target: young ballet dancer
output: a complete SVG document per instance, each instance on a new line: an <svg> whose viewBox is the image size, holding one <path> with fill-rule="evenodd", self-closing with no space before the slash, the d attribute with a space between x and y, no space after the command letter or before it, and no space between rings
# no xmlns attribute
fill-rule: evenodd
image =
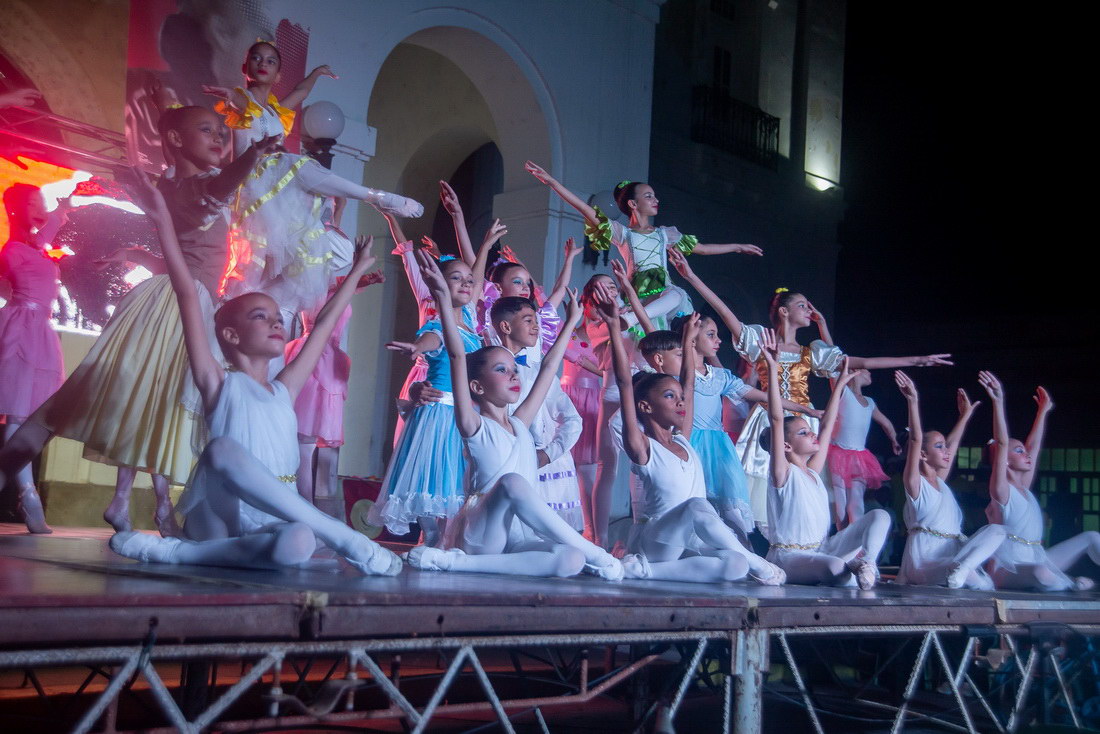
<svg viewBox="0 0 1100 734"><path fill-rule="evenodd" d="M538 460L537 482L534 487L543 500L575 529L583 529L583 515L575 464L570 451L581 433L581 417L557 380L552 380L545 398L530 426ZM515 296L505 296L496 300L490 312L489 323L503 347L514 355L521 387L520 402L525 399L538 376L542 355L537 348L541 333L541 325L533 303L528 299ZM538 352L539 361L531 360L531 351Z"/></svg>
<svg viewBox="0 0 1100 734"><path fill-rule="evenodd" d="M842 350L828 342L827 330L821 332L823 338L804 345L797 341L797 330L816 324L824 330L824 319L803 294L780 287L770 303L770 319L777 336L779 350L777 362L781 397L808 407L813 407L809 394L809 378L811 374L826 378L834 376L846 356ZM759 403L750 413L738 438L736 447L749 482L750 503L756 523L761 524L767 520L768 480L769 456L760 436L769 423L765 409ZM768 388L768 369L760 345L761 335L768 329L761 325L743 324L724 303L717 313L731 333L734 348L742 358L756 366L762 390ZM848 357L850 369L883 369L921 366L951 365L949 353L911 357ZM811 430L817 427L817 419L807 415L806 422ZM698 289L697 279L688 281Z"/></svg>
<svg viewBox="0 0 1100 734"><path fill-rule="evenodd" d="M994 413L993 438L990 447L990 501L986 513L990 522L1003 525L1007 535L989 563L989 573L998 589L1027 589L1039 591L1088 590L1095 586L1094 579L1084 576L1073 578L1065 573L1085 556L1100 566L1100 532L1086 531L1047 549L1042 544L1045 523L1039 502L1030 489L1034 481L1037 460L1040 454L1049 413L1054 409L1054 403L1045 388L1039 386L1034 397L1037 405L1036 418L1025 442L1010 437L1005 412L1004 390L1000 380L990 371L979 372L979 381L991 399Z"/></svg>
<svg viewBox="0 0 1100 734"><path fill-rule="evenodd" d="M763 330L759 335L758 347L767 366L769 425L760 438L770 453L770 478L767 535L770 545L768 560L783 568L790 583L846 586L854 584L865 590L875 587L878 577L877 560L890 530L891 518L883 509L872 510L839 532L830 536L831 517L829 493L820 476L825 466L839 405L840 392L853 376L848 357L842 361L834 389L821 420L821 435L814 433L806 418L799 416L785 417L781 402L779 367L781 345L774 330Z"/></svg>
<svg viewBox="0 0 1100 734"><path fill-rule="evenodd" d="M972 402L961 387L957 394L959 417L953 429L946 437L939 431L923 432L917 390L913 381L904 372L896 371L895 380L908 404L909 434L903 481L906 493L904 516L908 534L897 582L903 584L939 585L951 588L993 589L993 582L981 566L1005 540L1005 528L1000 525L986 525L968 539L962 533L963 513L945 480L952 470L956 454L966 428L979 403Z"/></svg>
<svg viewBox="0 0 1100 734"><path fill-rule="evenodd" d="M19 182L3 191L3 202L9 225L9 238L0 251L0 281L7 281L11 291L6 304L0 311L0 414L3 418L5 443L18 429L63 383L64 367L60 341L50 322L53 303L59 292L59 269L56 260L47 256L44 248L52 240L58 226L58 220L47 212L41 189ZM19 494L19 509L22 518L32 532L49 533L41 502L35 486L33 473L28 463L14 475Z"/></svg>
<svg viewBox="0 0 1100 734"><path fill-rule="evenodd" d="M832 482L834 519L837 528L841 529L864 514L864 495L866 490L876 490L889 480L874 454L865 447L872 420L878 424L889 438L894 455L900 455L901 451L893 424L879 409L871 397L864 395L861 390L872 382L870 370L858 369L842 393L834 439L829 454L828 466Z"/></svg>
<svg viewBox="0 0 1100 734"><path fill-rule="evenodd" d="M698 313L688 318L683 327L679 380L672 375L655 372L640 372L632 376L624 339L618 327L620 315L616 300L609 298L600 302L599 310L609 327L614 377L621 396L622 443L640 485L632 488L632 508L635 523L628 549L632 553L622 558L626 577L708 583L739 580L748 575L763 584L776 585L784 582L783 571L746 549L707 500L703 466L691 443L696 366L693 344L698 335L700 320Z"/></svg>
<svg viewBox="0 0 1100 734"><path fill-rule="evenodd" d="M299 460L293 402L314 368L360 277L375 262L365 247L356 253L348 276L318 315L310 336L296 358L287 364L269 384L268 375L270 360L284 356L285 336L278 305L265 293L246 294L226 302L215 314L215 330L228 368L222 365L209 347L205 317L175 233L165 198L138 173L141 197L157 227L180 313L191 370L202 400L211 438L179 503L187 540L157 537L134 531L118 533L110 539L110 548L122 556L148 562L256 568L299 567L311 558L320 539L363 574L394 575L401 570L401 559L343 523L323 513L301 497L294 486Z"/></svg>
<svg viewBox="0 0 1100 734"><path fill-rule="evenodd" d="M714 255L728 253L763 255L762 249L754 245L736 244L700 244L695 236L682 234L674 227L657 227L650 222L658 213L658 200L652 186L642 182L621 181L616 187L614 193L617 206L630 220L627 227L609 220L603 212L587 204L536 164L528 161L525 168L538 180L549 186L568 204L578 211L585 219L587 236L595 249L606 250L615 245L626 264L633 287L648 306L658 299L651 312L658 314L657 328L667 328L667 319L692 311L690 300L685 292L670 282L667 270L667 253L673 249L688 254Z"/></svg>
<svg viewBox="0 0 1100 734"><path fill-rule="evenodd" d="M234 203L235 240L247 243L250 253L240 256L227 276L225 291L227 297L258 290L269 293L289 315L322 303L336 273L348 265L353 246L338 229L326 226L321 216L324 197L341 197L364 201L400 216L420 217L424 207L409 198L359 185L334 174L309 156L292 154L282 148L263 158L243 183ZM204 91L222 99L216 106L233 132L233 149L238 156L257 139L290 134L296 112L292 109L303 103L320 77L337 77L328 66L317 67L280 101L271 91L280 78L281 55L272 41L258 41L249 48L242 66L246 86L237 88L205 87Z"/></svg>
<svg viewBox="0 0 1100 734"><path fill-rule="evenodd" d="M167 275L157 275L135 286L124 298L82 362L57 391L9 439L0 453L0 482L28 464L54 434L83 442L86 454L99 461L162 475L179 485L186 482L205 431L200 417L201 401L189 373L178 307ZM274 136L260 139L220 171L225 130L218 116L206 109L192 106L167 110L160 120L161 133L176 170L173 178L162 178L158 185L167 201L192 284L205 314L213 315L212 294L216 293L227 254L226 208L230 197L263 155L273 150L279 140ZM107 515L112 526L125 527L124 508L112 501L120 516ZM158 514L171 511L165 482L163 496L158 496ZM212 328L207 337L216 350Z"/></svg>
<svg viewBox="0 0 1100 734"><path fill-rule="evenodd" d="M536 452L529 428L554 379L568 340L559 338L546 356L528 395L511 414L508 408L519 400L521 389L514 357L506 348L491 346L463 355L464 340L452 310L440 312L445 342L454 380L454 418L471 461L471 472L467 499L457 517L448 524L445 550L421 544L408 552L409 565L426 570L477 572L542 576L572 576L585 568L610 581L623 577L620 561L578 534L538 496L532 485L537 468ZM422 275L439 301L451 292L444 273L431 259L421 253ZM575 297L568 305L565 330L570 332L581 314ZM540 540L532 541L519 526L526 525Z"/></svg>
<svg viewBox="0 0 1100 734"><path fill-rule="evenodd" d="M462 260L445 255L438 267L444 274L450 308L440 308L437 316L421 325L414 342L391 342L386 345L388 349L402 352L414 359L422 356L428 364L426 380L434 388L444 393L441 400L418 405L406 414L404 427L388 466L378 502L372 507L368 522L399 535L408 534L410 521L417 521L427 544L437 544L441 537L441 521L454 516L462 506L464 499L463 477L466 467L461 438L455 423L451 365L442 333L441 317L444 312L452 314L459 328L463 353L475 352L483 345L475 329L474 293L475 281L472 271ZM436 293L432 292L435 303L440 303Z"/></svg>

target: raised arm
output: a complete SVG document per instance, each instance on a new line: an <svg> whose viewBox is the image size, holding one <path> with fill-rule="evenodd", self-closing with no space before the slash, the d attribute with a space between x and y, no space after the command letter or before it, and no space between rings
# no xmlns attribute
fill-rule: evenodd
<svg viewBox="0 0 1100 734"><path fill-rule="evenodd" d="M903 474L903 482L907 495L914 500L918 498L920 493L920 466L923 443L923 432L920 415L919 404L919 397L914 383L910 377L900 370L895 372L895 382L907 402L908 412L909 434L907 444L906 462Z"/></svg>
<svg viewBox="0 0 1100 734"><path fill-rule="evenodd" d="M575 245L575 238L571 237L566 240L564 251L564 260L562 268L551 292L546 301L556 309L561 303L569 286L574 258L584 249Z"/></svg>
<svg viewBox="0 0 1100 734"><path fill-rule="evenodd" d="M810 319L817 325L819 333L819 337L822 341L831 346L835 346L832 336L824 316L812 303L807 302L810 309Z"/></svg>
<svg viewBox="0 0 1100 734"><path fill-rule="evenodd" d="M839 409L840 401L843 391L854 375L850 368L849 361L846 357L841 368L841 372L836 381L836 386L833 390L821 421L818 438L819 442L819 449L808 462L808 467L820 474L824 469Z"/></svg>
<svg viewBox="0 0 1100 734"><path fill-rule="evenodd" d="M459 251L460 258L473 269L476 257L469 235L461 205L456 193L447 181L440 180L440 195L441 203L452 219Z"/></svg>
<svg viewBox="0 0 1100 734"><path fill-rule="evenodd" d="M957 392L957 402L959 417L946 440L948 455L948 467L940 472L941 478L946 478L949 474L967 426L976 408L980 405L980 401L972 403L965 391L960 387Z"/></svg>
<svg viewBox="0 0 1100 734"><path fill-rule="evenodd" d="M993 448L989 490L991 499L1005 506L1010 498L1011 487L1007 478L1008 462L1008 450L1010 441L1004 406L1004 391L1000 381L992 372L980 371L978 380L991 399L993 410Z"/></svg>
<svg viewBox="0 0 1100 734"><path fill-rule="evenodd" d="M355 254L351 269L319 312L302 348L296 357L283 368L277 378L287 389L292 399L296 398L302 387L313 371L324 350L326 344L340 318L359 286L361 276L365 275L376 262L376 258L369 254L374 238L360 235L355 242Z"/></svg>
<svg viewBox="0 0 1100 734"><path fill-rule="evenodd" d="M1047 416L1054 408L1054 404L1049 394L1045 388L1038 386L1034 398L1037 405L1037 410L1032 428L1025 442L1025 446L1033 460L1032 467L1025 475L1025 483L1029 489L1038 465L1046 428Z"/></svg>
<svg viewBox="0 0 1100 734"><path fill-rule="evenodd" d="M686 256L678 250L674 248L669 250L669 259L680 274L703 297L707 304L711 306L731 333L734 344L740 340L743 325L723 300L718 297L692 269Z"/></svg>
<svg viewBox="0 0 1100 734"><path fill-rule="evenodd" d="M282 106L292 109L300 105L308 96L319 79L326 76L333 79L338 78L328 65L323 65L316 68L300 82L279 102Z"/></svg>
<svg viewBox="0 0 1100 734"><path fill-rule="evenodd" d="M589 225L598 226L599 222L594 209L572 192L566 188L541 167L531 161L527 161L524 168L541 182L547 185L568 204L578 211Z"/></svg>
<svg viewBox="0 0 1100 734"><path fill-rule="evenodd" d="M765 360L768 373L768 399L767 404L770 433L770 454L769 467L772 485L779 487L784 485L788 479L790 468L785 452L784 412L781 406L781 396L778 373L778 354L775 333L773 329L764 329L761 340L761 353Z"/></svg>
<svg viewBox="0 0 1100 734"><path fill-rule="evenodd" d="M563 327L551 348L544 357L538 374L527 397L512 414L526 426L530 426L543 403L552 382L558 379L557 373L569 342L569 337L581 317L582 313L577 292L573 291L567 309L566 318Z"/></svg>
<svg viewBox="0 0 1100 734"><path fill-rule="evenodd" d="M622 424L622 437L625 452L632 463L645 466L650 459L649 441L639 425L629 359L622 334L618 327L621 317L616 295L612 292L597 289L594 294L597 312L606 325L609 333L614 378L620 393L620 405Z"/></svg>
<svg viewBox="0 0 1100 734"><path fill-rule="evenodd" d="M133 169L133 175L137 183L136 192L157 229L167 271L178 302L185 343L193 378L207 409L213 409L219 389L224 378L224 370L214 357L209 345L208 336L210 327L204 319L194 281L187 267L174 230L171 215L162 194L139 169Z"/></svg>
<svg viewBox="0 0 1100 734"><path fill-rule="evenodd" d="M621 262L615 259L612 263L613 275L639 324L646 334L652 333L655 329L650 316L641 302Z"/></svg>
<svg viewBox="0 0 1100 734"><path fill-rule="evenodd" d="M682 351L683 355L679 379L684 396L683 400L684 416L681 432L685 439L690 439L693 427L694 389L696 377L696 370L697 352L695 348L695 342L700 330L701 315L693 312L684 323L682 332Z"/></svg>
<svg viewBox="0 0 1100 734"><path fill-rule="evenodd" d="M911 367L952 366L951 354L933 354L929 355L904 357L873 357L869 358L848 356L849 364L851 369L895 369Z"/></svg>
<svg viewBox="0 0 1100 734"><path fill-rule="evenodd" d="M493 245L507 233L507 226L503 225L500 219L496 219L487 231L471 267L474 280L472 291L479 299L484 291L485 277L488 261L489 253Z"/></svg>

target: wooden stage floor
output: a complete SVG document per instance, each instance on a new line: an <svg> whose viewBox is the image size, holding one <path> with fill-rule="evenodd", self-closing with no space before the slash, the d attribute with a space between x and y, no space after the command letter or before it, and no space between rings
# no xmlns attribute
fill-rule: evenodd
<svg viewBox="0 0 1100 734"><path fill-rule="evenodd" d="M1003 592L986 593L885 584L872 591L796 586L773 588L744 584L705 585L668 582L626 581L612 584L592 577L553 579L417 571L408 567L396 578L367 578L348 570L255 571L137 563L117 556L107 548L105 531L62 530L49 537L15 534L15 526L0 527L0 647L13 650L47 646L139 643L146 637L152 617L157 619L159 642L284 641L393 637L757 629L867 625L994 625L1050 621L1072 624L1100 624L1100 593L1039 594Z"/></svg>

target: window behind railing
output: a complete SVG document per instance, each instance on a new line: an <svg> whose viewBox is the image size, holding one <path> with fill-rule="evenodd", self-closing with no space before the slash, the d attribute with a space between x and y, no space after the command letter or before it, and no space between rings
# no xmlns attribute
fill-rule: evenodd
<svg viewBox="0 0 1100 734"><path fill-rule="evenodd" d="M710 145L774 170L778 169L779 118L770 115L755 107L730 96L726 90L709 86L696 86L693 90L693 100L691 136L693 141Z"/></svg>

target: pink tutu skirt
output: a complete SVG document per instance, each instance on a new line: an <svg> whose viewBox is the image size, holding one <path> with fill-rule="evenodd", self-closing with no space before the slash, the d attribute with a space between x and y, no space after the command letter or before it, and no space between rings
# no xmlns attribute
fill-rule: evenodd
<svg viewBox="0 0 1100 734"><path fill-rule="evenodd" d="M301 389L294 406L298 421L298 431L300 435L317 437L325 446L336 447L344 444L343 425L343 412L351 366L350 357L330 340L327 344L315 368ZM287 362L295 358L305 342L305 337L289 342L286 351Z"/></svg>
<svg viewBox="0 0 1100 734"><path fill-rule="evenodd" d="M875 456L868 449L858 450L845 449L833 444L829 448L828 461L829 470L835 480L840 479L846 488L851 488L853 480L860 480L867 489L876 489L889 480L889 476L885 474Z"/></svg>
<svg viewBox="0 0 1100 734"><path fill-rule="evenodd" d="M561 384L563 390L572 401L582 419L582 431L571 451L576 467L598 463L599 450L597 438L598 421L600 406L600 379L594 375L584 375L579 377L563 378Z"/></svg>
<svg viewBox="0 0 1100 734"><path fill-rule="evenodd" d="M59 339L50 322L50 305L14 300L0 310L0 414L23 418L29 416L58 389L64 379L62 354Z"/></svg>

